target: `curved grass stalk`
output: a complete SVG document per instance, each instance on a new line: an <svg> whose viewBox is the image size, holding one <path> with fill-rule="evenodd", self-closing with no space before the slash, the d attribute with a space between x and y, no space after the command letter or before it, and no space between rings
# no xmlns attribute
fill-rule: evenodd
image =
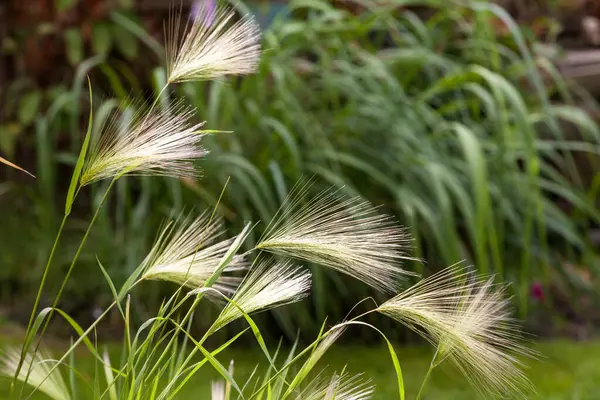
<svg viewBox="0 0 600 400"><path fill-rule="evenodd" d="M298 372L288 387L288 388L281 398L283 400L291 396L295 389L301 385L304 380L308 377L308 375L322 357L339 338L344 333L345 329L343 327L335 330L331 329L332 333L328 335L324 335L322 339L316 346Z"/></svg>
<svg viewBox="0 0 600 400"><path fill-rule="evenodd" d="M29 334L36 315L43 290L47 277L56 249L64 228L68 215L64 215L53 244L49 257L45 266L41 281L38 290L27 327L26 336ZM22 362L19 362L12 380L10 389L11 393L11 398L14 394L14 387L17 378L21 372ZM21 360L24 360L30 344L24 341L21 351Z"/></svg>
<svg viewBox="0 0 600 400"><path fill-rule="evenodd" d="M349 321L343 322L335 325L326 332L321 335L312 343L290 360L276 372L273 376L268 379L257 389L253 393L249 398L253 398L258 394L264 391L282 372L287 370L296 362L308 353L314 349L324 340L329 336L334 334L338 330L343 330L349 326L363 326L374 330L382 336L386 343L392 359L397 378L400 400L405 400L405 392L402 371L395 351L392 345L383 332L371 324L357 320L367 314L366 313ZM291 395L294 387L290 384L287 391L282 400L287 396ZM369 312L377 311L374 309ZM310 371L304 371L307 373Z"/></svg>
<svg viewBox="0 0 600 400"><path fill-rule="evenodd" d="M119 177L115 177L111 182L106 190L100 203L95 212L81 241L77 251L62 282L61 286L53 302L50 313L45 323L41 332L36 346L33 352L34 357L37 352L47 328L53 315L54 310L57 306L75 265L76 264L86 242L90 232L97 218L102 207L106 201L109 193L114 184ZM24 344L25 353L27 353L30 342ZM18 367L17 373L21 370Z"/></svg>
<svg viewBox="0 0 600 400"><path fill-rule="evenodd" d="M436 364L438 357L439 352L438 354L439 349L436 349L434 356L433 356L428 369L420 387L418 393L416 397L416 400L420 400L424 392L430 376L433 370L436 366Z"/></svg>
<svg viewBox="0 0 600 400"><path fill-rule="evenodd" d="M91 84L88 77L90 109L88 126L85 138L72 176L65 203L65 213L59 229L56 236L52 249L46 264L38 290L26 332L26 339L23 345L21 359L16 369L15 374L10 387L10 396L14 396L14 388L17 378L21 372L22 363L29 350L32 338L30 337L33 322L45 284L46 279L59 241L61 236L67 219L71 212L72 204L78 193L80 187L79 180L81 171L85 161L91 135L93 123L93 113L92 108L93 100ZM37 347L34 351L32 357L36 357ZM28 371L27 377L30 375ZM25 383L28 381L26 377Z"/></svg>
<svg viewBox="0 0 600 400"><path fill-rule="evenodd" d="M68 350L64 353L62 357L56 361L55 365L48 370L45 377L41 379L27 399L30 399L32 395L42 387L48 378L52 375L59 365L62 365L70 354L80 344L87 341L86 346L93 350L93 346L87 337L97 326L100 322L110 311L116 304L114 301L89 327L87 330L78 332L79 336L77 340L71 344ZM51 307L47 320L49 320L52 313L56 310ZM28 381L31 371L30 367L24 382ZM68 317L67 314L58 309L55 311L59 312L64 317ZM95 353L95 357L99 358L102 363L104 364L103 358ZM69 321L74 327L78 327L74 321ZM36 355L40 344L38 341L38 346L36 346L35 353Z"/></svg>

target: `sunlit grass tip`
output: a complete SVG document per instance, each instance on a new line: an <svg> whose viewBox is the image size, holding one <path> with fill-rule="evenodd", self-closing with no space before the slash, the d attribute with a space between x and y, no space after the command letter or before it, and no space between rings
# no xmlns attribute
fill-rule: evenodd
<svg viewBox="0 0 600 400"><path fill-rule="evenodd" d="M218 329L243 316L242 311L248 314L257 311L269 309L298 301L307 296L311 285L311 274L295 266L289 261L275 261L271 259L265 259L253 268L240 285L231 302L224 308L214 324L214 330Z"/></svg>
<svg viewBox="0 0 600 400"><path fill-rule="evenodd" d="M234 9L224 6L211 7L207 2L202 2L196 9L191 22L187 23L184 29L183 38L179 39L181 20L181 13L172 13L166 32L166 51L168 75L168 82L177 82L214 79L227 75L241 75L253 73L257 68L260 57L260 31L259 26L252 16L245 16L236 21Z"/></svg>
<svg viewBox="0 0 600 400"><path fill-rule="evenodd" d="M23 366L20 370L17 379L22 382L26 382L33 387L38 387L38 390L44 393L54 400L70 400L71 396L67 386L59 369L57 367L51 372L57 361L51 357L48 353L39 348L35 355L27 354L24 359ZM1 358L0 374L12 379L15 375L21 358L21 352L15 348L9 348L4 351Z"/></svg>
<svg viewBox="0 0 600 400"><path fill-rule="evenodd" d="M235 239L233 238L215 242L223 233L220 220L211 220L206 213L194 219L191 215L181 217L172 224L166 226L160 234L155 244L144 261L144 271L141 279L169 281L192 288L201 288L217 269L219 263L227 252ZM221 276L212 287L226 294L232 294L240 282L240 278L229 276ZM234 256L224 272L231 272L244 269L245 265L242 256Z"/></svg>
<svg viewBox="0 0 600 400"><path fill-rule="evenodd" d="M93 142L82 171L80 182L82 186L96 181L128 174L145 175L158 175L174 177L194 177L198 174L193 162L209 153L200 145L204 135L201 128L205 124L193 122L195 111L191 108L185 106L179 101L164 109L153 109L147 112L142 108L135 112L129 123L123 124L119 113L103 127L99 138Z"/></svg>
<svg viewBox="0 0 600 400"><path fill-rule="evenodd" d="M2 157L0 157L0 163L7 165L13 168L23 172L28 175L34 178L36 177L28 171L13 163L9 161Z"/></svg>
<svg viewBox="0 0 600 400"><path fill-rule="evenodd" d="M403 259L412 259L405 254L410 245L410 239L403 229L397 225L391 217L377 213L376 209L367 202L359 198L343 198L337 190L326 189L305 203L304 198L312 183L306 182L294 189L255 248L284 256L293 257L325 266L354 277L381 291L392 292L396 290L399 276L411 274L400 267Z"/></svg>
<svg viewBox="0 0 600 400"><path fill-rule="evenodd" d="M523 371L524 365L520 357L535 355L522 344L523 338L510 312L510 301L504 297L505 287L494 284L493 277L484 277L478 276L457 266L452 266L420 282L382 305L376 310L395 319L424 336L438 348L435 366L446 360L451 361L465 376L481 394L503 395L528 392L532 387Z"/></svg>

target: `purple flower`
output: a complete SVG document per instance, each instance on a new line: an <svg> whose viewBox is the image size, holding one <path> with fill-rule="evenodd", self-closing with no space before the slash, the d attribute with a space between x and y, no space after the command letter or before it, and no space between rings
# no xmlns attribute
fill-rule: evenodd
<svg viewBox="0 0 600 400"><path fill-rule="evenodd" d="M190 14L190 19L193 21L200 19L204 25L208 26L212 25L216 15L217 9L217 0L197 0L192 3Z"/></svg>
<svg viewBox="0 0 600 400"><path fill-rule="evenodd" d="M543 286L542 284L538 282L534 282L533 284L532 282L530 293L532 298L538 301L542 301L544 298L544 291Z"/></svg>

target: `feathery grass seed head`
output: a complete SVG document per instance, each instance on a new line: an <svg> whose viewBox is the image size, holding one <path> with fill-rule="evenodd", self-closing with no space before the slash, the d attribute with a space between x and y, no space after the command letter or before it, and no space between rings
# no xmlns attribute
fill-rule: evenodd
<svg viewBox="0 0 600 400"><path fill-rule="evenodd" d="M222 311L214 324L214 329L216 330L243 316L240 308L247 314L257 311L270 309L279 306L299 301L307 295L311 285L311 276L309 272L302 271L289 261L278 262L268 259L255 266L240 285L232 300Z"/></svg>
<svg viewBox="0 0 600 400"><path fill-rule="evenodd" d="M325 266L354 277L381 291L395 291L398 277L409 273L400 267L401 260L407 258L403 252L410 242L406 233L387 216L377 214L374 208L368 203L356 198L345 200L341 199L337 191L329 189L322 192L303 205L302 198L310 184L300 186L292 192L256 247L278 255L297 258L313 263Z"/></svg>
<svg viewBox="0 0 600 400"><path fill-rule="evenodd" d="M524 356L535 356L535 353L522 344L523 340L518 325L511 315L510 302L504 295L505 287L494 284L492 277L486 280L478 280L477 284L467 286L464 294L466 301L460 302L455 311L455 322L453 334L443 337L440 343L440 357L446 357L455 365L481 394L486 395L500 396L510 393L524 394L534 389L523 371L525 366L519 357Z"/></svg>
<svg viewBox="0 0 600 400"><path fill-rule="evenodd" d="M375 389L370 380L363 380L363 374L359 374L352 376L346 373L340 374L335 373L330 379L325 379L318 375L297 397L298 400L366 400L371 399L374 393Z"/></svg>
<svg viewBox="0 0 600 400"><path fill-rule="evenodd" d="M57 361L51 358L48 353L38 349L37 353L35 357L30 353L26 355L17 379L23 383L27 378L27 383L35 388L39 385L38 390L44 393L54 400L70 400L71 398L68 388L59 369L55 368L50 374L51 370ZM0 374L12 379L15 375L21 358L21 352L15 348L11 348L4 351L1 359Z"/></svg>
<svg viewBox="0 0 600 400"><path fill-rule="evenodd" d="M188 216L165 228L160 235L158 240L144 261L144 271L141 279L154 280L164 280L194 288L202 287L216 270L220 261L229 249L235 238L224 240L211 245L221 234L220 222L216 220L210 221L206 214L194 219ZM239 277L221 276L213 287L226 294L232 294L240 281ZM236 256L224 271L229 272L246 268L242 257Z"/></svg>
<svg viewBox="0 0 600 400"><path fill-rule="evenodd" d="M523 365L518 356L530 356L534 354L520 343L522 337L510 314L509 303L504 297L503 288L493 283L493 279L481 278L455 267L451 267L422 281L378 307L378 311L393 318L419 333L438 347L437 364L448 359L461 371L481 394L503 395L509 393L519 393L532 387L522 370Z"/></svg>
<svg viewBox="0 0 600 400"><path fill-rule="evenodd" d="M119 126L118 120L119 112L104 128L99 139L91 145L89 154L83 168L80 182L82 186L100 180L119 176L123 174L152 175L161 175L175 177L193 177L197 174L192 161L198 159L209 153L199 145L204 135L201 129L204 123L192 123L194 112L191 108L184 107L181 103L177 103L164 110L153 110L148 114L141 110L135 113L131 122L124 128Z"/></svg>
<svg viewBox="0 0 600 400"><path fill-rule="evenodd" d="M402 292L378 307L377 311L398 321L428 339L435 345L439 342L440 338L446 336L449 328L458 324L456 310L459 304L465 300L464 295L466 287L460 284L460 281L465 282L469 275L468 273L462 274L455 269L451 267L420 281L408 289Z"/></svg>
<svg viewBox="0 0 600 400"><path fill-rule="evenodd" d="M185 26L182 40L178 40L181 16L172 16L169 23L166 42L168 77L168 82L178 82L213 79L228 75L242 75L249 74L255 71L258 65L260 56L260 29L253 17L247 16L238 21L233 22L236 13L231 9L219 6L215 7L211 2L204 2L197 5L194 11L193 21Z"/></svg>

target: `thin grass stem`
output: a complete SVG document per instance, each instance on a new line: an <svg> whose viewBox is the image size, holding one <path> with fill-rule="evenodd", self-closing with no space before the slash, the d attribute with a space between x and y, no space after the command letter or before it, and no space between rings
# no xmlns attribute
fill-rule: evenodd
<svg viewBox="0 0 600 400"><path fill-rule="evenodd" d="M416 398L416 400L420 400L422 395L423 395L426 385L433 370L438 364L436 363L439 352L439 347L437 347L427 372L424 378Z"/></svg>
<svg viewBox="0 0 600 400"><path fill-rule="evenodd" d="M29 335L37 310L50 267L53 260L56 249L64 228L68 216L66 213L63 217L62 221L56 236L48 259L45 267L39 287L28 324L25 337L29 337ZM14 388L29 346L28 341L25 341L22 347L20 360L14 377L11 383L10 392L10 397L14 397Z"/></svg>
<svg viewBox="0 0 600 400"><path fill-rule="evenodd" d="M89 224L87 229L75 255L70 265L66 275L62 283L58 293L53 303L52 308L55 308L60 300L60 298L69 279L75 265L81 253L86 242L90 232L96 220L99 215L100 211L105 203L112 188L115 182L119 179L119 175L111 180L111 182L106 190L100 203L96 210L92 219ZM50 318L46 322L46 327ZM50 316L53 314L50 312ZM43 330L42 336L44 332Z"/></svg>
<svg viewBox="0 0 600 400"><path fill-rule="evenodd" d="M146 120L151 114L151 113L158 103L159 100L164 91L168 88L169 84L168 81L161 90L156 97L147 113ZM147 121L144 121L144 125L145 123Z"/></svg>
<svg viewBox="0 0 600 400"><path fill-rule="evenodd" d="M106 309L90 326L69 348L63 355L53 366L49 371L46 376L34 389L31 393L25 400L30 400L33 395L52 373L57 368L61 365L63 365L66 359L77 346L88 336L91 331L95 329L100 322L110 311L117 303L114 301ZM48 321L50 318L51 314L49 314ZM25 385L22 386L25 387Z"/></svg>
<svg viewBox="0 0 600 400"><path fill-rule="evenodd" d="M53 303L52 308L44 325L33 353L33 357L37 353L43 337L46 331L55 309L57 307L58 303L74 267L79 257L86 242L90 232L99 214L99 213L107 199L110 191L119 176L116 176L110 183L102 199L93 216L76 253L72 261L55 299ZM30 372L29 370L25 383L26 383Z"/></svg>

